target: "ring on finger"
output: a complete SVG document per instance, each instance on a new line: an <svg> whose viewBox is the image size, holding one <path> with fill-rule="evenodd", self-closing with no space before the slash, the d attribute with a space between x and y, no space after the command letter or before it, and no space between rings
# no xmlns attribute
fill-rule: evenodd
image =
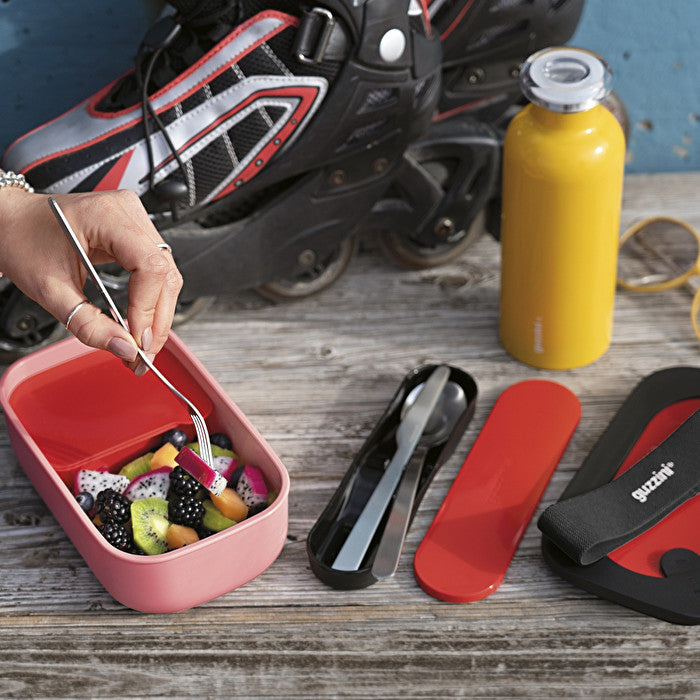
<svg viewBox="0 0 700 700"><path fill-rule="evenodd" d="M166 243L159 243L155 245L158 248L166 251L172 254L172 249L170 245Z"/></svg>
<svg viewBox="0 0 700 700"><path fill-rule="evenodd" d="M80 308L86 304L89 304L89 301L86 299L77 304L70 312L68 315L64 325L66 330L69 330L69 326L73 318L80 309Z"/></svg>

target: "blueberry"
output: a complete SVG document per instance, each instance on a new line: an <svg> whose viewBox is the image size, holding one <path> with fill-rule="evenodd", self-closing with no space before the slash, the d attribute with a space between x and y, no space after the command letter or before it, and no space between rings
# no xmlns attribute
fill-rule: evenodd
<svg viewBox="0 0 700 700"><path fill-rule="evenodd" d="M222 433L215 433L210 435L210 440L211 444L227 450L232 450L232 443L230 439L226 434Z"/></svg>
<svg viewBox="0 0 700 700"><path fill-rule="evenodd" d="M79 506L86 512L90 511L94 505L94 498L90 493L86 492L81 492L76 495L76 500Z"/></svg>
<svg viewBox="0 0 700 700"><path fill-rule="evenodd" d="M185 446L187 442L187 435L181 430L176 428L163 433L161 437L162 444L170 443L179 450Z"/></svg>

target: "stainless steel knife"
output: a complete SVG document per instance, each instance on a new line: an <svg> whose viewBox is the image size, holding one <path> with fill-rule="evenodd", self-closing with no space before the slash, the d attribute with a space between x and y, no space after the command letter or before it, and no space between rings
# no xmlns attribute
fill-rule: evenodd
<svg viewBox="0 0 700 700"><path fill-rule="evenodd" d="M332 565L334 569L345 571L353 571L358 569L371 543L375 533L400 479L404 469L416 446L431 414L449 378L450 368L444 365L435 369L427 380L418 397L397 428L396 435L397 450L353 527Z"/></svg>

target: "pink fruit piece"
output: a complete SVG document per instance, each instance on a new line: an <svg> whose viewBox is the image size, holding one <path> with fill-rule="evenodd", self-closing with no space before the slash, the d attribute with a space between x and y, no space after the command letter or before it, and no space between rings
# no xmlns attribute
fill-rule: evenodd
<svg viewBox="0 0 700 700"><path fill-rule="evenodd" d="M165 466L154 470L149 471L135 477L124 491L124 496L133 502L140 499L157 497L155 498L166 499L170 484L170 477L171 467Z"/></svg>
<svg viewBox="0 0 700 700"><path fill-rule="evenodd" d="M183 447L176 457L175 461L196 480L212 493L216 495L221 495L228 484L225 479L220 474L197 455L194 451L187 447Z"/></svg>
<svg viewBox="0 0 700 700"><path fill-rule="evenodd" d="M239 465L238 459L225 456L213 457L213 467L228 483Z"/></svg>
<svg viewBox="0 0 700 700"><path fill-rule="evenodd" d="M82 469L77 472L74 482L74 494L83 493L90 493L95 500L98 493L106 489L110 488L119 493L123 493L129 485L129 480L127 477L110 473L105 471L91 470Z"/></svg>
<svg viewBox="0 0 700 700"><path fill-rule="evenodd" d="M245 465L238 481L236 488L237 491L247 506L252 507L262 503L267 503L268 495L268 490L264 478L260 469L252 465Z"/></svg>

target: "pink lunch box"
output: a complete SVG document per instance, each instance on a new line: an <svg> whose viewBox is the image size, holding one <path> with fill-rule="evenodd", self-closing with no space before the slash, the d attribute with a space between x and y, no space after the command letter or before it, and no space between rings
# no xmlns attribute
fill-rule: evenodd
<svg viewBox="0 0 700 700"><path fill-rule="evenodd" d="M36 352L10 366L0 380L0 397L13 449L28 477L100 582L115 599L134 610L157 613L173 612L196 606L238 588L263 572L278 557L287 535L289 477L284 465L248 420L185 345L173 332L156 359L156 367L202 412L210 431L227 433L241 461L260 467L270 490L278 492L275 501L263 511L227 529L178 550L151 556L124 553L108 543L77 503L71 490L77 470L107 468L116 473L125 463L159 446L159 435L175 427L184 430L192 441L197 438L186 406L150 372L139 379L110 354L85 347L73 337Z"/></svg>

